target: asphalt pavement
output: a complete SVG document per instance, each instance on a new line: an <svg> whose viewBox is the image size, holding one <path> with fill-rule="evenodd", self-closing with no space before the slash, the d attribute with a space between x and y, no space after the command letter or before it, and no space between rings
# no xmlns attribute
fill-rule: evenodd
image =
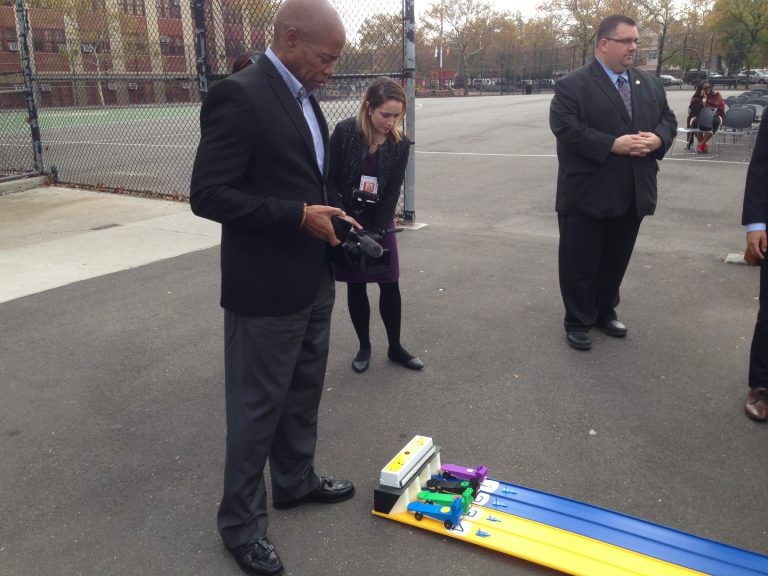
<svg viewBox="0 0 768 576"><path fill-rule="evenodd" d="M442 447L442 461L468 465L485 464L493 477L606 508L768 555L768 505L765 494L768 428L744 416L748 352L757 308L758 270L723 260L744 249L740 212L746 166L744 150L733 148L707 160L681 150L661 164L658 213L646 219L623 286L619 316L630 328L626 340L595 333L591 352L572 351L565 343L558 283L554 140L547 126L549 95L418 100L416 144L416 220L426 226L399 234L404 345L427 363L423 372L411 372L386 360L386 337L376 310L377 289L371 286L373 358L368 372L358 375L349 366L358 346L348 317L344 285L338 285L326 386L321 406L317 470L356 482L357 497L339 504L270 512L270 536L292 576L435 575L534 576L555 571L371 515L380 468L415 434L430 436ZM2 576L240 575L240 571L220 543L215 524L224 454L222 315L219 305L218 226L192 216L188 204L58 188L40 187L0 194L0 569ZM690 93L675 90L669 99L682 122Z"/></svg>

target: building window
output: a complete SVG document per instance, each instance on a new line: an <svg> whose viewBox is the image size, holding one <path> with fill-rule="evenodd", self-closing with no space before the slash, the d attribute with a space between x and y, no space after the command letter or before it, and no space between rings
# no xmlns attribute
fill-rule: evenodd
<svg viewBox="0 0 768 576"><path fill-rule="evenodd" d="M162 37L161 35L160 42L161 54L169 56L183 56L184 54L183 36L168 36Z"/></svg>
<svg viewBox="0 0 768 576"><path fill-rule="evenodd" d="M125 13L130 14L136 16L145 16L145 8L143 0L121 0L122 8Z"/></svg>
<svg viewBox="0 0 768 576"><path fill-rule="evenodd" d="M223 21L228 24L242 24L241 10L239 6L233 6L225 4L222 4L221 9L223 17Z"/></svg>
<svg viewBox="0 0 768 576"><path fill-rule="evenodd" d="M66 41L65 37L64 30L60 29L54 29L38 28L33 31L33 44L35 52L44 53L56 53L60 52L60 45L65 45Z"/></svg>
<svg viewBox="0 0 768 576"><path fill-rule="evenodd" d="M158 16L162 18L167 18L180 19L181 17L180 0L157 0L157 8Z"/></svg>
<svg viewBox="0 0 768 576"><path fill-rule="evenodd" d="M15 51L19 51L19 40L16 33L16 29L11 27L0 28L0 52Z"/></svg>

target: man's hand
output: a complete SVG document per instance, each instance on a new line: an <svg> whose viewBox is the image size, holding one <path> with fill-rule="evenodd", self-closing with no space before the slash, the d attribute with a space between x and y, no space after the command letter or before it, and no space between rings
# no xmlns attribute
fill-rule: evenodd
<svg viewBox="0 0 768 576"><path fill-rule="evenodd" d="M327 242L332 246L338 246L341 242L336 236L330 219L334 217L339 217L350 223L354 228L358 229L362 228L355 220L339 208L323 205L307 205L303 223L301 229L310 236L316 238L321 239Z"/></svg>
<svg viewBox="0 0 768 576"><path fill-rule="evenodd" d="M644 156L657 150L663 145L663 142L659 136L652 132L639 132L637 136L638 136L640 140L637 146L637 156Z"/></svg>
<svg viewBox="0 0 768 576"><path fill-rule="evenodd" d="M660 137L654 133L648 132L640 132L636 134L627 134L617 138L614 143L611 149L612 153L620 155L627 155L637 157L643 157L647 155L661 147L662 141Z"/></svg>
<svg viewBox="0 0 768 576"><path fill-rule="evenodd" d="M765 259L766 251L768 248L768 234L763 230L758 230L756 231L748 232L746 236L747 244L744 257L747 262L752 265L758 265Z"/></svg>

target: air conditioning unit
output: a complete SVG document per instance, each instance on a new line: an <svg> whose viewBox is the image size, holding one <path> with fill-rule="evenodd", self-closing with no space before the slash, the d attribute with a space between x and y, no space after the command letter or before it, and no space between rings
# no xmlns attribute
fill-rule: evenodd
<svg viewBox="0 0 768 576"><path fill-rule="evenodd" d="M52 90L52 88L50 84L41 84L40 87L40 91L43 92L51 92Z"/></svg>
<svg viewBox="0 0 768 576"><path fill-rule="evenodd" d="M180 0L173 0L173 5L176 6L180 6Z"/></svg>
<svg viewBox="0 0 768 576"><path fill-rule="evenodd" d="M171 39L169 36L160 36L159 39L160 43L170 43Z"/></svg>
<svg viewBox="0 0 768 576"><path fill-rule="evenodd" d="M25 92L26 90L26 89L25 85L21 85L17 84L13 86L14 91L21 92Z"/></svg>
<svg viewBox="0 0 768 576"><path fill-rule="evenodd" d="M128 90L132 90L133 91L138 90L138 85L135 83L128 83L127 86Z"/></svg>
<svg viewBox="0 0 768 576"><path fill-rule="evenodd" d="M116 91L117 89L117 85L114 83L108 83L107 86L108 91Z"/></svg>
<svg viewBox="0 0 768 576"><path fill-rule="evenodd" d="M180 84L181 89L185 90L189 90L190 88L190 83L188 82L184 82Z"/></svg>
<svg viewBox="0 0 768 576"><path fill-rule="evenodd" d="M10 42L8 44L8 49L11 51L19 51L19 48L18 43Z"/></svg>
<svg viewBox="0 0 768 576"><path fill-rule="evenodd" d="M94 48L92 45L88 44L82 44L81 46L82 52L87 53L92 53L94 52Z"/></svg>

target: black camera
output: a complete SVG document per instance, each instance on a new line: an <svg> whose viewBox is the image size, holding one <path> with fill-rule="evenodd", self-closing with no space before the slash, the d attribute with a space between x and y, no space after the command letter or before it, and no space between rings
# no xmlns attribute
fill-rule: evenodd
<svg viewBox="0 0 768 576"><path fill-rule="evenodd" d="M378 242L383 238L382 234L362 229L358 230L353 229L350 223L340 218L333 218L334 229L337 237L341 241L341 245L332 249L332 260L336 265L352 271L367 274L375 274L389 270L391 262L391 254L389 250L382 247Z"/></svg>
<svg viewBox="0 0 768 576"><path fill-rule="evenodd" d="M353 217L358 218L364 215L371 216L374 214L375 208L379 200L378 194L364 191L359 189L354 189L351 194L348 203L348 210Z"/></svg>
<svg viewBox="0 0 768 576"><path fill-rule="evenodd" d="M365 274L374 274L389 270L391 262L391 254L389 250L382 247L379 243L380 235L369 231L352 229L342 243L341 248L348 264L351 269Z"/></svg>

